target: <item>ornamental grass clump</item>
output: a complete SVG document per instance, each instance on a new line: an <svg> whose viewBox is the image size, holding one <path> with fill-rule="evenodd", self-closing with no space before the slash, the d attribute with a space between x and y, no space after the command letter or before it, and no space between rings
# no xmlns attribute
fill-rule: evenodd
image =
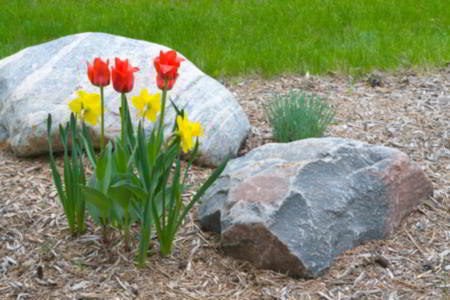
<svg viewBox="0 0 450 300"><path fill-rule="evenodd" d="M333 120L335 113L333 109L328 103L317 96L313 95L309 95L299 91L291 91L285 95L275 95L273 98L264 108L267 117L271 125L274 138L277 142L288 142L313 137L318 137L322 136L328 126Z"/></svg>
<svg viewBox="0 0 450 300"><path fill-rule="evenodd" d="M73 234L83 233L85 205L93 221L103 227L104 240L108 240L111 227L121 231L126 250L137 244L137 258L139 266L143 266L152 240L152 232L155 227L161 255L170 255L176 234L188 212L225 168L228 158L216 169L199 189L190 201L185 204L182 197L185 193L187 178L199 146L198 139L204 135L204 130L199 122L189 121L187 112L170 102L177 114L169 137L164 137L164 121L167 95L174 85L179 75L178 70L183 59L174 51L162 52L154 59L153 63L157 73L156 85L163 92L152 95L144 88L138 95L133 97L131 103L137 108L139 121L137 128L133 127L126 94L133 90L134 80L134 73L140 71L127 60L115 59L115 65L109 70L108 60L95 59L93 64L88 64L88 76L92 84L100 88L100 94L90 94L83 91L77 91L78 98L70 102L71 120L65 129L61 125L61 136L64 149L64 185L60 177L51 148L51 115L48 119L48 129L51 167L54 181L68 221L70 230ZM119 137L105 145L104 136L104 88L110 84L111 79L114 90L120 94L120 111L121 129ZM95 126L100 117L100 152L95 154L85 122ZM92 177L87 180L84 175L83 156L87 155L94 171ZM144 122L151 122L155 123L151 132L147 137L144 133ZM131 227L135 224L139 225L139 242L132 238L136 236ZM189 160L183 169L180 160L182 152ZM76 119L81 120L81 131L77 128ZM72 137L69 145L68 132ZM73 159L69 160L69 150Z"/></svg>

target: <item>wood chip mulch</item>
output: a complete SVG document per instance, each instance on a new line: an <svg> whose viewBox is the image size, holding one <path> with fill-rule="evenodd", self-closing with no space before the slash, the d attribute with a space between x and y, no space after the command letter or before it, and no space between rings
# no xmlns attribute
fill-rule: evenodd
<svg viewBox="0 0 450 300"><path fill-rule="evenodd" d="M261 106L275 93L285 93L291 89L299 89L326 97L337 110L336 121L325 135L356 139L373 144L381 144L400 149L421 165L434 186L434 196L424 200L422 205L403 221L398 231L387 240L370 242L341 254L325 276L311 280L296 280L275 272L256 269L248 263L224 256L220 248L220 237L215 234L202 232L196 222L195 211L190 213L177 239L172 257L159 257L157 241L144 269L137 269L134 262L136 251L126 252L117 234L107 245L102 242L100 229L88 221L86 233L79 237L69 237L67 224L52 182L47 158L43 156L29 159L17 158L7 149L0 149L0 299L283 299L387 299L450 299L450 68L424 71L408 71L392 73L373 73L357 80L334 74L325 77L307 76L289 76L268 80L257 78L236 78L223 82L235 95L250 119L252 132L240 154L244 154L253 148L272 141L271 131ZM194 166L190 180L194 185L204 181L210 170Z"/></svg>

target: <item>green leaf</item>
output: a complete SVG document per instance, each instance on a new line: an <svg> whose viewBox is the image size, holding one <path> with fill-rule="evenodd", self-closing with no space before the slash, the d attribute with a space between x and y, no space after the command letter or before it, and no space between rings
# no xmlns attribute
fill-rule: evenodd
<svg viewBox="0 0 450 300"><path fill-rule="evenodd" d="M162 226L160 222L157 210L157 207L155 199L152 199L151 207L151 211L155 225L157 233L160 238L163 237ZM147 212L148 209L147 208L145 214L144 212L144 217L147 217L148 213Z"/></svg>
<svg viewBox="0 0 450 300"><path fill-rule="evenodd" d="M179 197L180 193L180 177L181 179L180 172L180 159L177 159L175 173L172 179L171 193L168 208L168 222L170 225L173 221L173 218L177 219L176 218L176 213L177 201Z"/></svg>
<svg viewBox="0 0 450 300"><path fill-rule="evenodd" d="M231 156L227 156L224 160L209 177L205 183L201 186L187 206L185 208L182 217L180 218L176 227L177 230L188 213L189 211L193 206L203 195L206 191L217 179L221 174L225 168Z"/></svg>
<svg viewBox="0 0 450 300"><path fill-rule="evenodd" d="M115 152L114 150L115 163L116 169L118 173L127 173L128 171L128 159L124 149L120 143L116 143Z"/></svg>
<svg viewBox="0 0 450 300"><path fill-rule="evenodd" d="M116 188L120 187L126 189L136 197L136 198L141 199L146 199L148 196L144 189L143 189L139 186L131 183L127 181L120 181L111 186L112 187Z"/></svg>
<svg viewBox="0 0 450 300"><path fill-rule="evenodd" d="M82 139L84 146L84 148L87 154L93 168L95 169L96 167L96 157L91 138L88 131L88 128L83 124L81 139Z"/></svg>
<svg viewBox="0 0 450 300"><path fill-rule="evenodd" d="M107 223L103 221L108 220L103 217L100 211L94 204L89 201L86 201L86 208L93 221L98 225L104 225Z"/></svg>
<svg viewBox="0 0 450 300"><path fill-rule="evenodd" d="M184 109L182 110L180 110L177 106L172 100L170 97L169 100L171 103L171 104L176 112L177 115L185 116L184 115L183 113L182 115L182 111L184 111Z"/></svg>
<svg viewBox="0 0 450 300"><path fill-rule="evenodd" d="M122 186L118 186L114 187L110 187L108 190L108 196L116 203L126 211L127 211L132 197L132 192Z"/></svg>
<svg viewBox="0 0 450 300"><path fill-rule="evenodd" d="M131 149L133 149L136 143L133 127L132 121L129 110L128 105L128 101L125 101L125 121L127 128L126 130L127 134L128 142Z"/></svg>
<svg viewBox="0 0 450 300"><path fill-rule="evenodd" d="M192 152L188 161L188 164L186 168L185 169L184 175L183 182L187 182L187 178L189 169L190 169L197 154L199 146L198 138L197 137L194 149ZM184 188L184 184L182 187L181 193L183 193Z"/></svg>
<svg viewBox="0 0 450 300"><path fill-rule="evenodd" d="M172 188L171 197L168 209L168 228L167 233L169 236L169 242L172 243L174 236L176 232L176 228L182 204L180 189L181 191L181 185L180 180L181 176L180 163L179 157L176 162L176 168L175 173L172 180Z"/></svg>
<svg viewBox="0 0 450 300"><path fill-rule="evenodd" d="M172 106L176 112L176 116L181 115L179 116L184 117L184 109L180 110L172 100L170 97L169 100L170 101ZM174 123L172 130L172 132L175 132L176 130L177 125L176 121L176 117Z"/></svg>
<svg viewBox="0 0 450 300"><path fill-rule="evenodd" d="M106 194L110 183L112 172L112 146L109 142L104 152L100 154L99 158L97 159L96 176L96 185L102 192Z"/></svg>
<svg viewBox="0 0 450 300"><path fill-rule="evenodd" d="M52 121L51 114L48 114L47 125L47 130L49 147L50 165L52 172L53 181L55 185L60 201L63 206L66 201L65 193L64 193L60 175L58 168L57 168L53 152L52 143L52 136L51 129Z"/></svg>
<svg viewBox="0 0 450 300"><path fill-rule="evenodd" d="M128 106L128 102L126 98L126 94L125 93L121 93L121 108L120 106L121 119L124 122L120 125L124 128L121 128L121 139L123 139L122 143L124 143L124 147L125 146L130 149L126 149L126 150L131 152L131 149L133 149L136 142L135 139L134 135L132 122Z"/></svg>
<svg viewBox="0 0 450 300"><path fill-rule="evenodd" d="M64 159L64 186L66 195L65 202L63 205L64 210L69 223L69 227L73 228L75 216L74 183L73 174L71 162L69 158L67 147L67 143L65 144Z"/></svg>
<svg viewBox="0 0 450 300"><path fill-rule="evenodd" d="M136 143L133 149L131 154L128 158L127 167L131 170L133 166L133 161L136 161L136 155L138 148L138 143Z"/></svg>
<svg viewBox="0 0 450 300"><path fill-rule="evenodd" d="M159 153L160 148L161 144L158 138L155 128L154 128L151 133L147 146L147 154L150 170L155 164L156 158Z"/></svg>
<svg viewBox="0 0 450 300"><path fill-rule="evenodd" d="M68 128L66 124L66 128L60 124L59 127L60 137L60 141L64 148L65 152L68 144L68 137L66 132L68 131L65 129Z"/></svg>
<svg viewBox="0 0 450 300"><path fill-rule="evenodd" d="M106 217L108 213L112 206L112 202L111 201L106 195L94 188L87 186L83 186L85 187L82 187L85 197L86 201L90 202L91 203L97 208L98 208L101 214Z"/></svg>
<svg viewBox="0 0 450 300"><path fill-rule="evenodd" d="M75 165L77 160L77 155L78 155L76 147L77 143L77 136L76 119L73 113L71 113L70 116L69 126L70 130L71 138L71 146L72 160L72 164Z"/></svg>
<svg viewBox="0 0 450 300"><path fill-rule="evenodd" d="M137 143L138 147L136 153L136 163L141 180L142 185L148 193L150 191L150 181L151 181L149 165L147 153L145 150L146 148L146 141L143 128L141 122L139 122L137 134Z"/></svg>

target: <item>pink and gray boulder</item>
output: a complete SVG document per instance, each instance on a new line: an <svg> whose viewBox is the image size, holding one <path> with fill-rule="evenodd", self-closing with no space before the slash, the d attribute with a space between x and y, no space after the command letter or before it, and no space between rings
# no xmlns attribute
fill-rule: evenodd
<svg viewBox="0 0 450 300"><path fill-rule="evenodd" d="M296 277L311 278L319 276L328 269L339 254L370 240L385 239L395 232L402 220L424 199L432 193L432 186L419 165L411 160L401 151L388 147L371 145L352 140L338 138L305 139L287 144L268 144L253 150L244 156L230 161L224 172L203 198L198 210L200 222L203 229L220 233L222 245L226 253L236 258L249 261L261 268L271 269Z"/></svg>

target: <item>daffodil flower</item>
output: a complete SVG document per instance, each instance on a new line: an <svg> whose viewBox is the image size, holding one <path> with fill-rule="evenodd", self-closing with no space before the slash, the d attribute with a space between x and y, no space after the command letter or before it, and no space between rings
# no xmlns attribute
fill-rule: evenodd
<svg viewBox="0 0 450 300"><path fill-rule="evenodd" d="M187 153L193 146L193 137L198 137L204 135L204 131L201 127L199 122L189 122L187 114L185 113L184 117L178 115L176 119L177 123L177 130L176 134L180 136L182 146L185 153Z"/></svg>
<svg viewBox="0 0 450 300"><path fill-rule="evenodd" d="M101 112L100 95L95 93L87 93L80 89L77 93L77 98L68 103L70 110L75 113L78 119L80 119L93 125L94 126L96 125L98 116L102 113Z"/></svg>
<svg viewBox="0 0 450 300"><path fill-rule="evenodd" d="M155 122L157 113L159 113L161 109L161 104L160 100L161 96L159 93L153 95L149 95L147 89L142 89L139 96L134 96L132 99L132 103L136 108L138 110L141 117L146 117L150 121Z"/></svg>

